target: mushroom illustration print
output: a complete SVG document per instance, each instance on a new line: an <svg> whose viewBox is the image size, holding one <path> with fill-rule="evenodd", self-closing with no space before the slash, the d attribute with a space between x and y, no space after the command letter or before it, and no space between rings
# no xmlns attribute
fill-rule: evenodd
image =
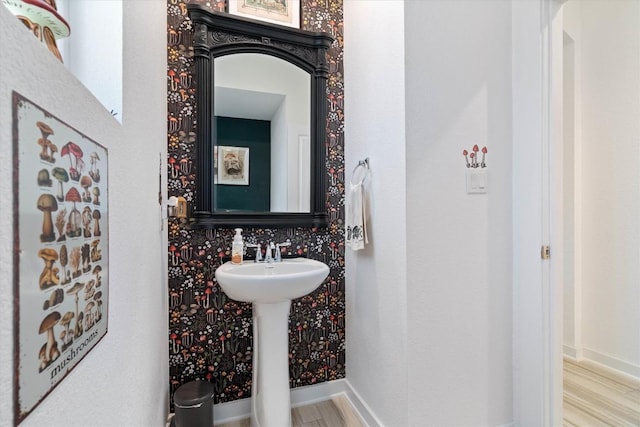
<svg viewBox="0 0 640 427"><path fill-rule="evenodd" d="M93 198L93 204L99 206L100 204L99 198L100 194L100 190L98 187L94 187L92 191L94 197Z"/></svg>
<svg viewBox="0 0 640 427"><path fill-rule="evenodd" d="M84 289L84 300L87 301L94 297L95 291L94 286L96 281L92 280L86 284L86 285Z"/></svg>
<svg viewBox="0 0 640 427"><path fill-rule="evenodd" d="M44 356L40 359L44 366L41 363L40 372L44 369L60 356L60 351L59 351L53 328L58 323L61 318L60 312L54 311L45 317L42 321L39 328L39 334L47 333L47 340L45 347Z"/></svg>
<svg viewBox="0 0 640 427"><path fill-rule="evenodd" d="M91 270L91 266L89 262L90 258L90 247L88 243L84 243L81 250L82 264L82 271L83 273L87 273Z"/></svg>
<svg viewBox="0 0 640 427"><path fill-rule="evenodd" d="M85 318L85 330L87 330L91 329L94 325L95 324L94 320L95 320L94 316L93 311L92 311L95 305L94 301L89 301L85 307L85 312L84 310Z"/></svg>
<svg viewBox="0 0 640 427"><path fill-rule="evenodd" d="M55 286L59 284L58 269L53 267L53 265L58 258L58 254L54 249L50 248L39 249L38 256L43 259L45 265L40 275L39 282L39 286L41 290L45 290L51 287Z"/></svg>
<svg viewBox="0 0 640 427"><path fill-rule="evenodd" d="M63 202L64 198L63 183L69 182L69 176L67 172L64 168L56 167L52 171L52 175L57 180L59 184L58 189L58 193L56 197L59 202Z"/></svg>
<svg viewBox="0 0 640 427"><path fill-rule="evenodd" d="M98 246L99 246L100 241L101 240L97 239L91 242L91 262L96 262L101 260L102 259L102 255L101 251Z"/></svg>
<svg viewBox="0 0 640 427"><path fill-rule="evenodd" d="M74 332L74 337L78 337L83 333L82 326L82 319L78 317L78 307L79 297L78 293L84 288L85 284L81 282L76 282L70 289L65 292L69 295L75 295L75 308L76 322Z"/></svg>
<svg viewBox="0 0 640 427"><path fill-rule="evenodd" d="M96 292L93 298L97 305L95 320L96 322L100 321L100 320L102 316L102 307L101 309L102 303L102 299L101 301L102 295L102 291L97 291L99 292Z"/></svg>
<svg viewBox="0 0 640 427"><path fill-rule="evenodd" d="M77 182L80 178L84 163L82 160L83 152L81 148L76 144L70 141L63 146L59 154L62 156L68 155L70 164L69 174L72 180Z"/></svg>
<svg viewBox="0 0 640 427"><path fill-rule="evenodd" d="M43 306L43 310L46 310L54 307L62 303L64 299L64 293L62 289L56 289L50 294L48 299L44 302Z"/></svg>
<svg viewBox="0 0 640 427"><path fill-rule="evenodd" d="M59 261L62 267L62 280L60 284L63 285L70 283L71 279L70 275L70 271L66 269L69 260L68 257L67 247L63 244L60 249L59 254Z"/></svg>
<svg viewBox="0 0 640 427"><path fill-rule="evenodd" d="M76 203L82 201L80 195L78 191L75 187L71 187L68 191L66 195L65 200L69 202L73 202L73 208L69 215L67 226L67 230L66 234L71 238L80 236L82 232L81 227L81 216L80 212L76 208Z"/></svg>
<svg viewBox="0 0 640 427"><path fill-rule="evenodd" d="M78 337L82 335L84 331L84 323L83 325L84 314L83 312L79 312L76 320L76 324L74 329L75 337Z"/></svg>
<svg viewBox="0 0 640 427"><path fill-rule="evenodd" d="M60 321L60 325L66 328L61 332L60 336L63 343L62 348L63 353L69 346L73 342L74 332L70 328L71 319L72 321L75 316L74 312L69 311L64 315Z"/></svg>
<svg viewBox="0 0 640 427"><path fill-rule="evenodd" d="M82 200L87 203L91 202L91 194L89 190L89 186L90 188L92 184L93 183L90 177L86 175L84 175L80 180L80 184L84 191L82 196Z"/></svg>
<svg viewBox="0 0 640 427"><path fill-rule="evenodd" d="M42 109L14 90L9 96L12 112L7 126L12 134L11 150L12 200L9 204L14 220L13 264L15 280L12 299L14 330L12 345L15 349L12 385L14 407L12 411L15 424L21 424L59 383L67 381L69 372L92 351L107 332L109 309L109 190L108 149L78 131L51 113ZM56 0L2 0L23 7L51 3Z"/></svg>
<svg viewBox="0 0 640 427"><path fill-rule="evenodd" d="M96 209L96 210L93 211L92 216L94 220L94 230L93 235L97 237L97 236L101 236L101 233L99 223L100 218L101 220L101 215L100 211Z"/></svg>
<svg viewBox="0 0 640 427"><path fill-rule="evenodd" d="M85 238L90 238L91 236L91 232L92 214L91 210L87 205L83 210L82 215L83 233Z"/></svg>
<svg viewBox="0 0 640 427"><path fill-rule="evenodd" d="M64 208L60 210L59 210L56 216L55 225L56 228L58 232L59 238L58 236L57 242L61 242L66 240L65 230L66 220L66 216L67 212Z"/></svg>
<svg viewBox="0 0 640 427"><path fill-rule="evenodd" d="M51 187L52 185L52 180L50 179L50 175L47 169L43 169L38 172L37 180L38 186L43 187Z"/></svg>
<svg viewBox="0 0 640 427"><path fill-rule="evenodd" d="M37 121L36 125L41 132L42 137L38 139L38 143L41 147L40 158L45 161L52 163L55 163L54 153L57 152L57 147L47 138L54 133L53 129L47 124L41 121Z"/></svg>
<svg viewBox="0 0 640 427"><path fill-rule="evenodd" d="M69 258L69 262L72 269L72 277L75 278L79 277L81 274L80 268L81 252L81 247L74 247L71 251Z"/></svg>
<svg viewBox="0 0 640 427"><path fill-rule="evenodd" d="M96 152L92 152L90 156L90 166L89 175L93 180L93 181L97 183L100 182L100 172L98 168L97 167L97 163L100 159L100 158Z"/></svg>
<svg viewBox="0 0 640 427"><path fill-rule="evenodd" d="M96 288L99 288L101 285L101 278L100 274L102 270L102 268L100 265L96 265L93 270L92 272L96 277L95 282L96 280Z"/></svg>
<svg viewBox="0 0 640 427"><path fill-rule="evenodd" d="M43 218L42 233L40 237L41 242L50 242L55 240L55 236L54 232L51 212L56 211L58 207L55 197L49 194L43 194L39 196L37 203L37 208L43 212Z"/></svg>

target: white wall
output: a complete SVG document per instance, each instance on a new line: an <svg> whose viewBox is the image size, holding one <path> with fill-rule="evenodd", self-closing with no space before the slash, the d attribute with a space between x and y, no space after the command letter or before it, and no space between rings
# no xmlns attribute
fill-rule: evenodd
<svg viewBox="0 0 640 427"><path fill-rule="evenodd" d="M511 81L511 4L501 1L474 2L406 1L402 12L397 2L365 2L345 2L346 132L346 169L349 175L358 160L370 156L372 172L369 183L371 244L361 253L347 252L347 379L383 425L501 425L512 421L511 334ZM462 150L475 144L488 146L490 194L469 196L465 192L465 166Z"/></svg>
<svg viewBox="0 0 640 427"><path fill-rule="evenodd" d="M512 175L513 197L513 383L514 419L518 425L536 427L542 425L552 425L546 416L544 395L547 389L543 376L547 374L545 362L544 341L547 337L542 318L545 276L539 256L543 235L543 211L541 204L543 191L542 174L542 146L543 100L542 62L544 57L541 24L543 11L540 6L541 2L527 2L515 1L512 5L512 45L513 171Z"/></svg>
<svg viewBox="0 0 640 427"><path fill-rule="evenodd" d="M284 166L289 162L283 162L283 158L288 160L287 125L286 116L287 106L283 101L271 120L271 153L270 165L271 169L270 190L270 209L274 212L286 212L288 205L288 168Z"/></svg>
<svg viewBox="0 0 640 427"><path fill-rule="evenodd" d="M117 120L122 121L123 95L122 85L123 81L123 63L122 59L123 45L123 0L58 0L57 5L59 11L69 24L71 29L70 36L58 41L65 65L91 92L104 106L109 111L113 110Z"/></svg>
<svg viewBox="0 0 640 427"><path fill-rule="evenodd" d="M122 127L100 104L5 8L0 7L0 118L4 125L0 129L0 140L3 147L11 147L11 91L15 90L77 129L107 147L109 151L109 207L110 273L109 330L105 337L26 419L21 426L161 426L165 421L168 402L168 358L166 349L167 325L165 247L158 205L159 157L166 157L166 5L161 2L127 2L124 8L124 107L126 119ZM12 285L12 191L11 166L0 169L0 191L8 197L0 206L0 299L0 339L7 345L0 346L0 426L12 426L13 352ZM5 165L12 165L11 150L1 150L0 161Z"/></svg>
<svg viewBox="0 0 640 427"><path fill-rule="evenodd" d="M563 44L563 120L563 193L564 263L563 328L563 346L564 354L578 359L582 358L582 289L579 285L582 281L582 210L576 208L582 205L582 91L582 75L581 30L581 1L572 0L565 3L562 8Z"/></svg>
<svg viewBox="0 0 640 427"><path fill-rule="evenodd" d="M581 26L576 43L582 57L578 65L581 74L580 85L582 120L580 128L582 153L582 175L580 183L582 190L582 204L578 208L582 213L581 235L582 239L581 287L582 301L581 313L582 317L582 352L585 357L636 376L640 376L640 337L637 327L640 323L640 213L640 120L640 2L626 0L595 0L580 3L579 16ZM574 9L565 9L565 14Z"/></svg>
<svg viewBox="0 0 640 427"><path fill-rule="evenodd" d="M406 325L407 319L406 285L407 271L406 249L407 235L406 221L405 142L404 26L403 3L392 0L382 1L344 1L345 31L345 166L347 185L357 161L370 157L371 174L367 179L369 197L369 220L367 225L370 242L363 250L356 253L346 249L347 380L371 409L383 426L408 426Z"/></svg>
<svg viewBox="0 0 640 427"><path fill-rule="evenodd" d="M512 421L512 304L511 131L511 4L502 0L432 1L405 1L407 212L407 290L408 312L407 326L409 425L499 425ZM462 152L475 144L488 147L489 194L467 195L465 191L465 162ZM388 247L392 252L398 245Z"/></svg>

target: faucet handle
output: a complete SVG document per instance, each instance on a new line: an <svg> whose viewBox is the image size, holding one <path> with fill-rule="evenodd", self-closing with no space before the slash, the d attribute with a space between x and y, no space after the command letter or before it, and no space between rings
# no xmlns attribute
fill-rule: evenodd
<svg viewBox="0 0 640 427"><path fill-rule="evenodd" d="M276 252L275 256L275 260L276 262L280 262L281 260L281 248L291 246L291 244L290 240L285 241L287 242L275 244Z"/></svg>
<svg viewBox="0 0 640 427"><path fill-rule="evenodd" d="M273 260L273 250L275 247L275 246L272 241L271 243L267 243L267 256L264 257L264 260L268 262L274 261Z"/></svg>
<svg viewBox="0 0 640 427"><path fill-rule="evenodd" d="M262 262L262 256L260 243L252 244L247 243L245 246L248 248L256 248L256 256L254 262Z"/></svg>

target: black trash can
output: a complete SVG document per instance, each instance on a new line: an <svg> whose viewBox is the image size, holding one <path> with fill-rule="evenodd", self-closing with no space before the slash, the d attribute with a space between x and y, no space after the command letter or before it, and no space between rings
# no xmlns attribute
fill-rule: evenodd
<svg viewBox="0 0 640 427"><path fill-rule="evenodd" d="M179 387L175 392L173 397L175 409L175 414L173 419L172 426L179 427L213 427L213 401L214 387L209 381L198 380L186 383Z"/></svg>

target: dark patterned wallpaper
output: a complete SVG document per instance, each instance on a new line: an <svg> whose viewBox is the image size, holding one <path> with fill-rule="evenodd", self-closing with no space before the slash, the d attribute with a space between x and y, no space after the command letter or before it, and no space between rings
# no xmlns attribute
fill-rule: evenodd
<svg viewBox="0 0 640 427"><path fill-rule="evenodd" d="M327 86L328 124L326 144L329 227L325 230L303 228L245 229L243 235L248 243L291 240L290 252L325 262L330 268L329 276L314 293L293 301L290 316L289 331L290 387L304 386L345 377L344 202L343 40L342 0L301 0L301 27L307 30L329 32L337 40L329 51L330 73ZM231 300L219 288L214 277L215 268L221 264L221 258L230 256L233 229L188 230L177 219L170 219L168 232L169 288L169 338L168 342L171 394L183 383L196 379L207 379L215 385L215 404L250 397L252 361L252 305ZM168 110L168 196L184 196L190 205L194 200L194 145L196 128L194 106L195 82L192 76L193 49L191 23L187 17L185 0L167 0ZM217 10L224 11L224 1L191 0Z"/></svg>

